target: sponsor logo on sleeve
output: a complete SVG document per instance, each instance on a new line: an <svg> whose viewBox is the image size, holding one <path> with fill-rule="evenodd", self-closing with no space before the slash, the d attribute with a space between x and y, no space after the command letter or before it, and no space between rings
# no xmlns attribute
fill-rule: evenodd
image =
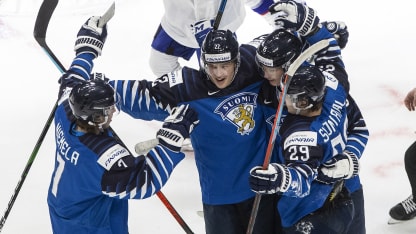
<svg viewBox="0 0 416 234"><path fill-rule="evenodd" d="M101 155L97 162L107 170L110 170L111 168L116 162L129 154L128 150L120 145L114 145L106 151Z"/></svg>

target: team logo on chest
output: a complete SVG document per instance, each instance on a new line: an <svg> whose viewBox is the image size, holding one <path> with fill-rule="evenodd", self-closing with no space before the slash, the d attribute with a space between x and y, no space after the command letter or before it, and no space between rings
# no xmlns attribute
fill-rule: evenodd
<svg viewBox="0 0 416 234"><path fill-rule="evenodd" d="M243 135L248 134L254 129L255 125L254 116L254 112L256 105L257 94L253 93L244 92L239 94L232 96L221 102L219 106L215 109L215 113L220 115L222 118L227 120L231 123L237 127L237 132Z"/></svg>

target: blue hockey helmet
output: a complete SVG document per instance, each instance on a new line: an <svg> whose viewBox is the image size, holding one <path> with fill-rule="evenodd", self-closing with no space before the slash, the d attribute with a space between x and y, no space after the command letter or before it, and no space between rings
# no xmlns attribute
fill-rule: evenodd
<svg viewBox="0 0 416 234"><path fill-rule="evenodd" d="M100 124L98 123L106 122L109 115L119 110L116 104L115 95L115 91L109 84L102 80L96 79L79 83L72 88L69 98L69 104L73 114L76 119L84 121L91 125Z"/></svg>
<svg viewBox="0 0 416 234"><path fill-rule="evenodd" d="M239 46L238 42L233 34L230 30L211 30L206 36L205 40L203 42L201 49L201 58L204 65L211 63L218 63L227 62L235 60L239 60Z"/></svg>
<svg viewBox="0 0 416 234"><path fill-rule="evenodd" d="M281 67L286 70L287 70L290 65L300 54L302 50L303 45L299 38L292 33L284 29L277 29L264 38L257 49L255 58L257 65L261 68L262 66L273 67Z"/></svg>
<svg viewBox="0 0 416 234"><path fill-rule="evenodd" d="M288 85L287 95L291 100L295 109L300 110L304 110L313 107L322 102L323 98L325 94L325 82L326 78L318 67L311 65L306 66L302 66L296 71Z"/></svg>

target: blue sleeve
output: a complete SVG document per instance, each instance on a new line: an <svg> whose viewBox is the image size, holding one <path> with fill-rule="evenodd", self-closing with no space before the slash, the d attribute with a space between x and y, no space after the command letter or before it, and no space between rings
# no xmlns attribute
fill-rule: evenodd
<svg viewBox="0 0 416 234"><path fill-rule="evenodd" d="M75 57L69 69L68 70L69 73L73 73L78 75L82 77L84 80L88 80L92 71L93 65L93 59L96 57L90 53L82 53Z"/></svg>
<svg viewBox="0 0 416 234"><path fill-rule="evenodd" d="M326 71L334 75L339 81L342 85L347 93L349 92L349 84L348 75L345 69L345 66L341 54L341 50L336 40L330 32L325 27L321 27L316 33L305 38L308 45L312 45L322 40L326 39L330 40L329 46L325 48L317 53L314 59L315 65L320 67L321 70Z"/></svg>
<svg viewBox="0 0 416 234"><path fill-rule="evenodd" d="M161 101L158 97L155 90L153 90L152 82L145 80L110 80L109 84L114 87L117 93L117 99L120 105L121 111L127 114L136 119L149 120L154 120L163 121L168 115L170 111L169 106L164 106Z"/></svg>
<svg viewBox="0 0 416 234"><path fill-rule="evenodd" d="M92 70L93 66L93 61L94 57L92 54L88 53L82 53L74 58L69 69L65 72L59 80L60 86L58 97L60 98L63 94L65 91L67 87L72 87L78 83L90 79L90 74Z"/></svg>
<svg viewBox="0 0 416 234"><path fill-rule="evenodd" d="M347 141L346 150L347 150L355 154L359 159L363 153L368 141L369 133L366 123L358 106L351 96L348 96L347 112L348 116L347 137Z"/></svg>
<svg viewBox="0 0 416 234"><path fill-rule="evenodd" d="M150 197L158 191L165 185L177 164L185 158L183 152L174 152L159 145L152 149L146 156L142 155L135 157L131 155L125 147L117 144L100 154L97 161L101 166L105 168L101 181L101 188L103 193L112 197L116 197L120 199L142 199Z"/></svg>

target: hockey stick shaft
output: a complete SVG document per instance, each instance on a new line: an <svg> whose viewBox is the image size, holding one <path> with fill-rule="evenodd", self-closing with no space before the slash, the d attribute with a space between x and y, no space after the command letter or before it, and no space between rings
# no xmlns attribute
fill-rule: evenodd
<svg viewBox="0 0 416 234"><path fill-rule="evenodd" d="M217 30L221 21L222 17L223 14L226 6L227 0L222 0L220 4L220 6L216 17L213 25L213 30Z"/></svg>
<svg viewBox="0 0 416 234"><path fill-rule="evenodd" d="M280 93L278 106L273 125L271 135L269 139L268 145L263 165L263 169L267 169L270 162L271 156L275 143L276 138L278 133L278 129L277 127L280 122L282 116L282 112L284 104L284 100L291 80L296 71L305 61L316 53L329 45L329 39L325 39L327 40L322 40L314 44L304 51L290 66L285 76L283 92ZM254 200L251 214L247 231L247 234L251 234L253 230L258 211L258 209L261 199L261 194L257 193Z"/></svg>
<svg viewBox="0 0 416 234"><path fill-rule="evenodd" d="M44 0L39 11L36 21L35 26L34 32L34 36L39 45L43 48L45 52L61 73L64 73L66 70L59 60L54 54L47 44L46 41L46 33L49 22L52 15L58 3L58 0ZM168 209L187 234L192 234L193 232L160 190L157 194L159 198L162 202ZM109 9L103 14L99 21L99 25L104 25L113 17L115 10L115 3L113 2ZM43 140L44 136L47 132L53 120L55 111L56 111L58 102L56 102L54 107L42 132L43 136L38 147L39 148ZM121 142L122 142L114 130L110 128L116 138Z"/></svg>
<svg viewBox="0 0 416 234"><path fill-rule="evenodd" d="M186 234L194 234L194 233L186 223L176 210L167 199L165 195L160 191L159 191L155 194L157 194L158 198L162 201L165 206L174 217L184 230Z"/></svg>
<svg viewBox="0 0 416 234"><path fill-rule="evenodd" d="M57 102L56 102L46 122L31 154L21 175L20 179L17 184L5 211L0 221L0 233L16 200L18 195L25 180L34 161L41 146L51 124L53 120L55 111L57 107ZM58 1L56 0L44 0L40 8L38 16L36 20L34 34L36 40L42 47L45 51L49 50L45 42L45 37L47 26ZM63 69L63 65L58 62L56 65L62 69ZM51 52L49 55L52 57L56 56Z"/></svg>

